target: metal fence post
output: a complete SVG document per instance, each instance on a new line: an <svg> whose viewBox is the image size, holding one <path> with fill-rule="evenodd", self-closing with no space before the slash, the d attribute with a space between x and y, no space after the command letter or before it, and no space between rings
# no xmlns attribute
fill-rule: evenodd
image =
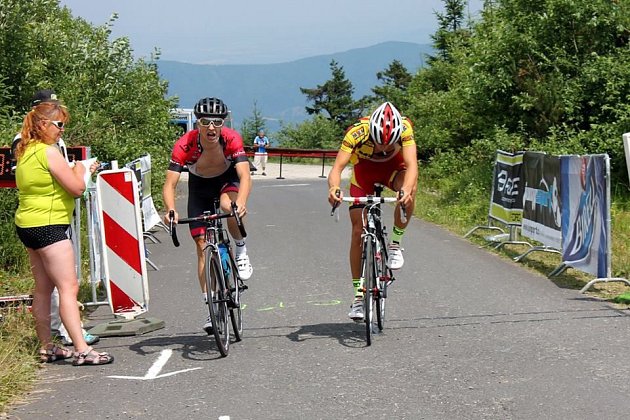
<svg viewBox="0 0 630 420"><path fill-rule="evenodd" d="M322 178L326 178L325 174L324 176L325 166L325 161L326 155L324 151L322 154L322 171L320 176L318 177Z"/></svg>
<svg viewBox="0 0 630 420"><path fill-rule="evenodd" d="M282 177L282 165L283 159L283 155L281 152L280 157L280 167L279 176L275 179L284 179L286 178Z"/></svg>

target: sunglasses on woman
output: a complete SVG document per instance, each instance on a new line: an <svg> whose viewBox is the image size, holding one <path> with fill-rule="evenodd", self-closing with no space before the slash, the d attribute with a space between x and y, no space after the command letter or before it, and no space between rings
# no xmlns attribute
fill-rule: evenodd
<svg viewBox="0 0 630 420"><path fill-rule="evenodd" d="M224 123L224 119L220 118L200 118L196 121L198 122L200 126L207 127L211 125L211 124L215 127L222 127Z"/></svg>
<svg viewBox="0 0 630 420"><path fill-rule="evenodd" d="M65 124L63 121L58 121L50 120L50 123L55 126L60 130L64 128Z"/></svg>

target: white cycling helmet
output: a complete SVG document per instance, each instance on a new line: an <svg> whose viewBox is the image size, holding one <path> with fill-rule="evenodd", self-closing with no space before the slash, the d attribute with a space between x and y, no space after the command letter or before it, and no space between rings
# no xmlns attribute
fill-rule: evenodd
<svg viewBox="0 0 630 420"><path fill-rule="evenodd" d="M385 102L376 109L372 114L369 121L369 129L371 137L376 144L387 145L394 144L401 139L402 129L402 117L398 110L389 102Z"/></svg>

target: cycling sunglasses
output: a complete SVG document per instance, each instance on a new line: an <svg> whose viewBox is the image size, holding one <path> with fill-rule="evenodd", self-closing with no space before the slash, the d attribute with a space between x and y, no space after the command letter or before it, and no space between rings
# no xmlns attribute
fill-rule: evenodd
<svg viewBox="0 0 630 420"><path fill-rule="evenodd" d="M211 125L218 128L218 127L222 127L224 124L224 119L222 118L200 118L196 121L198 122L200 126L207 127Z"/></svg>
<svg viewBox="0 0 630 420"><path fill-rule="evenodd" d="M61 130L62 129L65 127L65 123L62 121L60 121L50 120L51 124L57 127L57 128Z"/></svg>

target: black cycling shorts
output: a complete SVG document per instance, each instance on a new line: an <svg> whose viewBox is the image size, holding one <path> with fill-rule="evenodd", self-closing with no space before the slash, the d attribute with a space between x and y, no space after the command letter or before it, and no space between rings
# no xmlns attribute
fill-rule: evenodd
<svg viewBox="0 0 630 420"><path fill-rule="evenodd" d="M69 239L67 232L70 225L47 225L47 226L24 228L16 226L17 235L23 244L27 247L35 250L43 248L47 246L63 240Z"/></svg>
<svg viewBox="0 0 630 420"><path fill-rule="evenodd" d="M188 217L195 217L201 215L205 211L211 211L215 212L215 199L218 200L221 194L228 192L238 192L240 183L238 175L234 164L232 164L228 170L219 176L211 178L205 178L189 173L188 186L188 203L187 207ZM189 224L191 235L194 237L203 235L205 231L205 224L201 222Z"/></svg>

